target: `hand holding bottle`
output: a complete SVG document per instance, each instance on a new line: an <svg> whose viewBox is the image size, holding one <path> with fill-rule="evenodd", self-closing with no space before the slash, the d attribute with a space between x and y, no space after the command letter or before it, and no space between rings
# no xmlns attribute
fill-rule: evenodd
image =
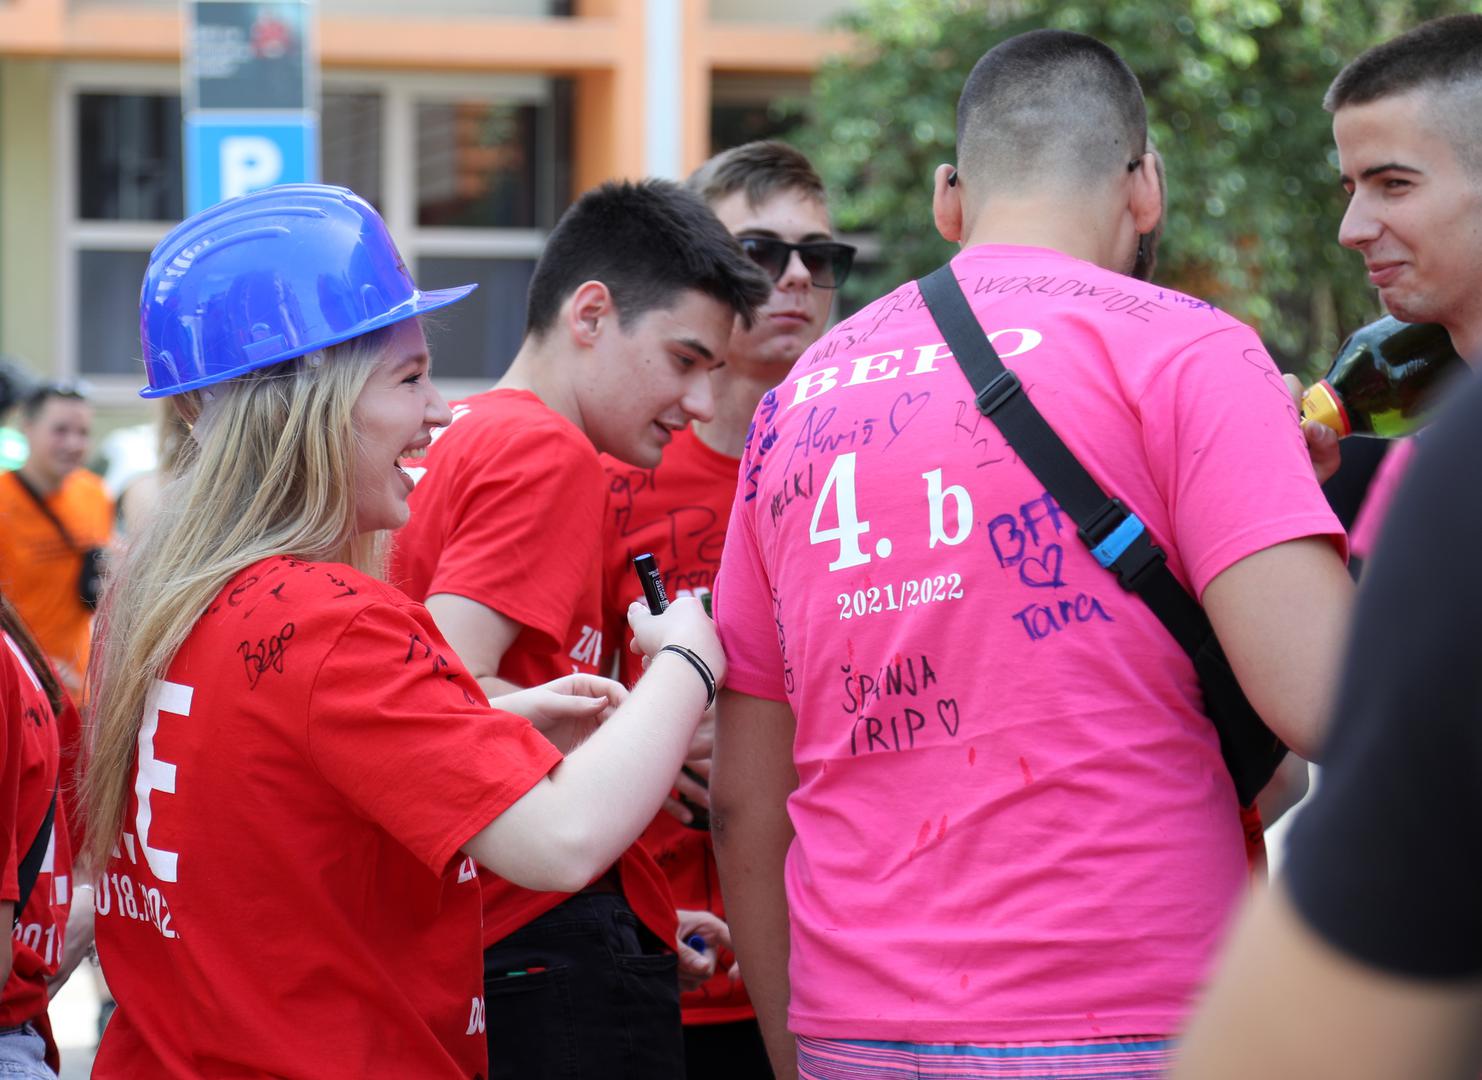
<svg viewBox="0 0 1482 1080"><path fill-rule="evenodd" d="M1301 422L1301 427L1316 478L1319 484L1323 484L1336 473L1341 464L1341 453L1338 434L1331 428L1318 420L1304 418ZM1302 409L1305 391L1299 379L1295 375L1285 374L1283 379L1298 409Z"/></svg>
<svg viewBox="0 0 1482 1080"><path fill-rule="evenodd" d="M1318 421L1333 429L1341 438L1351 434L1390 438L1404 437L1425 424L1439 401L1446 383L1466 366L1456 352L1445 328L1436 324L1407 324L1388 315L1359 329L1344 342L1326 376L1307 390L1301 401L1303 419Z"/></svg>

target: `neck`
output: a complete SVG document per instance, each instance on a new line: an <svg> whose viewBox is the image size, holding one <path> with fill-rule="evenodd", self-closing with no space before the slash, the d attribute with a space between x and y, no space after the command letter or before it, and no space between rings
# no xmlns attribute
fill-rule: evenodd
<svg viewBox="0 0 1482 1080"><path fill-rule="evenodd" d="M1465 362L1475 370L1482 370L1482 317L1470 323L1447 327L1453 346Z"/></svg>
<svg viewBox="0 0 1482 1080"><path fill-rule="evenodd" d="M728 368L712 377L712 389L715 400L715 416L708 422L696 421L693 426L696 435L708 448L737 459L743 455L746 435L757 407L763 396L777 385L778 379L775 371L764 374L742 372Z"/></svg>
<svg viewBox="0 0 1482 1080"><path fill-rule="evenodd" d="M556 355L554 350L544 347L538 339L527 336L509 368L492 389L505 390L525 390L534 394L547 406L573 423L579 429L586 432L576 393L571 384L571 373L561 357Z"/></svg>
<svg viewBox="0 0 1482 1080"><path fill-rule="evenodd" d="M55 493L60 488L62 481L65 477L55 477L49 474L38 471L33 462L29 460L17 470L32 488L44 496L49 496Z"/></svg>
<svg viewBox="0 0 1482 1080"><path fill-rule="evenodd" d="M1087 198L1072 200L1059 192L1030 196L998 195L990 197L965 224L962 246L966 248L984 244L1024 246L1046 248L1118 272L1124 272L1128 268L1121 265L1121 253L1136 242L1130 221L1124 223L1097 201Z"/></svg>

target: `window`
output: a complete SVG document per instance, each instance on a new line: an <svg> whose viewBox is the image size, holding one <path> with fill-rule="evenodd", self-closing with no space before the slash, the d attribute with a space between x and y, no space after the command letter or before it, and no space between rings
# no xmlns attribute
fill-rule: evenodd
<svg viewBox="0 0 1482 1080"><path fill-rule="evenodd" d="M78 218L90 220L158 221L179 219L183 206L181 159L181 107L179 95L83 93L77 99Z"/></svg>
<svg viewBox="0 0 1482 1080"><path fill-rule="evenodd" d="M527 291L535 266L535 258L514 258L510 259L426 256L417 261L416 272L419 286L428 290L476 282L480 287L460 302L433 313L424 322L434 363L435 380L474 379L485 385L502 375L518 351L523 335Z"/></svg>
<svg viewBox="0 0 1482 1080"><path fill-rule="evenodd" d="M538 190L540 110L538 106L471 102L418 103L416 110L418 224L424 226L487 227L532 227L551 224Z"/></svg>
<svg viewBox="0 0 1482 1080"><path fill-rule="evenodd" d="M527 289L546 234L570 202L571 86L564 80L509 80L504 96L443 95L431 90L413 94L411 160L416 162L413 205L405 230L393 223L393 231L415 270L420 287L432 289L477 281L480 287L470 297L434 314L426 325L437 376L454 394L483 388L505 372L523 337Z"/></svg>
<svg viewBox="0 0 1482 1080"><path fill-rule="evenodd" d="M321 98L320 132L322 177L325 182L345 186L358 193L385 214L383 177L385 114L383 96L373 91L359 92L325 91Z"/></svg>
<svg viewBox="0 0 1482 1080"><path fill-rule="evenodd" d="M807 3L797 3L792 0L709 0L709 17L719 23L730 22L816 28L822 29L835 22L855 5L849 0L811 0Z"/></svg>
<svg viewBox="0 0 1482 1080"><path fill-rule="evenodd" d="M142 372L139 359L139 303L140 285L148 263L148 250L111 250L81 249L76 254L78 296L86 301L79 305L77 328L79 370L94 375L101 374L127 376L142 387Z"/></svg>
<svg viewBox="0 0 1482 1080"><path fill-rule="evenodd" d="M570 83L531 77L492 77L486 80L336 75L325 84L321 100L321 158L324 181L353 188L380 210L423 289L478 281L479 291L427 320L439 372L451 394L481 388L505 370L523 335L526 289L546 233L570 200ZM183 214L181 106L174 72L95 69L72 72L59 101L66 175L71 178L63 236L61 370L94 376L103 397L129 401L142 382L136 305L149 251Z"/></svg>
<svg viewBox="0 0 1482 1080"><path fill-rule="evenodd" d="M711 128L711 154L755 140L783 137L800 125L804 119L793 104L807 99L811 80L801 77L780 77L716 74L712 83Z"/></svg>
<svg viewBox="0 0 1482 1080"><path fill-rule="evenodd" d="M126 399L142 385L138 331L139 287L151 248L183 213L183 177L181 167L181 107L177 83L167 71L142 76L134 69L93 68L99 79L88 79L79 68L60 80L56 126L65 188L58 195L64 212L59 273L57 338L61 373L94 376L101 399Z"/></svg>

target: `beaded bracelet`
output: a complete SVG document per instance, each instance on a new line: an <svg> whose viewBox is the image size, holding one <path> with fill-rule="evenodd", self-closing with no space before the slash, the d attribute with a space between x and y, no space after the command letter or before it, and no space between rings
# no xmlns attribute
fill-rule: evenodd
<svg viewBox="0 0 1482 1080"><path fill-rule="evenodd" d="M707 698L705 707L707 710L713 706L716 697L717 687L716 679L705 661L696 653L687 647L675 644L669 644L662 647L658 652L671 651L685 658L697 671L706 685Z"/></svg>

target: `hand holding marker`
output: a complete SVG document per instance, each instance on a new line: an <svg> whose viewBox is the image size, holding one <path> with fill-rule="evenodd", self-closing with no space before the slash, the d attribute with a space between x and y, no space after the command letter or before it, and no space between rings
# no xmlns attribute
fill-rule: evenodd
<svg viewBox="0 0 1482 1080"><path fill-rule="evenodd" d="M700 977L707 982L723 970L727 980L734 981L739 978L739 970L734 962L723 969L719 965L732 947L730 930L725 921L712 912L704 910L689 910L681 908L677 912L679 924L678 947L681 960L681 984L688 982L688 989L698 989Z"/></svg>
<svg viewBox="0 0 1482 1080"><path fill-rule="evenodd" d="M650 552L633 557L634 568L639 577L649 609L651 614L658 615L665 611L669 603L660 572L658 571L655 558Z"/></svg>
<svg viewBox="0 0 1482 1080"><path fill-rule="evenodd" d="M655 556L650 552L633 557L634 569L638 576L651 614L658 615L665 611L669 603L661 573L658 569ZM678 795L679 802L692 814L691 821L687 823L688 827L708 832L710 826L708 809ZM709 788L706 779L685 765L681 771L697 784ZM703 952L703 938L697 951Z"/></svg>

